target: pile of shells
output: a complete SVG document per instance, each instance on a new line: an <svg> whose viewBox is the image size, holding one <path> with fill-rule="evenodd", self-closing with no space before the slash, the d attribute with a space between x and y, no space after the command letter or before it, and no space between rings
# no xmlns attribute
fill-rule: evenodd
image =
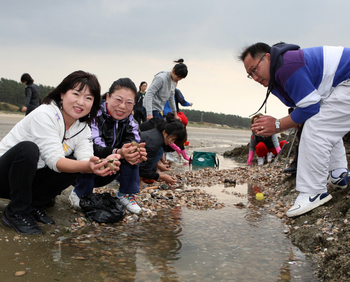
<svg viewBox="0 0 350 282"><path fill-rule="evenodd" d="M226 188L233 188L238 184L242 184L246 183L257 186L264 195L265 199L265 206L273 213L280 218L284 217L287 210L291 207L294 202L295 198L286 198L283 202L280 200L282 196L281 194L283 190L281 187L286 176L281 169L268 164L263 166L254 166L238 167L231 169L218 170L211 168L206 168L196 171L189 171L182 173L174 173L174 175L178 180L175 186L180 188L185 187L200 187L218 185L222 185ZM228 192L227 189L223 189L222 193L229 193L239 197L244 197L247 195L243 195L234 191ZM245 206L241 204L236 206L241 207ZM248 197L252 197L250 194Z"/></svg>
<svg viewBox="0 0 350 282"><path fill-rule="evenodd" d="M225 188L234 188L237 184L252 183L259 186L259 188L265 197L265 206L280 218L284 217L286 212L291 206L295 199L283 203L280 201L281 193L279 188L285 176L280 169L271 166L252 166L250 167L239 167L231 169L218 170L213 168L206 168L196 171L176 172L172 171L166 172L177 179L177 183L170 188L165 182L156 182L143 186L139 194L135 195L135 200L139 204L143 211L141 215L135 215L128 213L124 220L124 223L146 220L156 215L159 211L164 210L171 209L175 207L183 207L202 210L209 209L220 209L226 206L222 203L218 202L214 196L205 192L200 187L219 185L224 187L222 193L229 193L239 197L246 197L248 196L234 191L229 191ZM109 193L115 197L119 187L113 188L106 186L105 187L95 188L93 193ZM82 214L72 226L74 231L88 225ZM242 208L247 207L241 203L234 206Z"/></svg>

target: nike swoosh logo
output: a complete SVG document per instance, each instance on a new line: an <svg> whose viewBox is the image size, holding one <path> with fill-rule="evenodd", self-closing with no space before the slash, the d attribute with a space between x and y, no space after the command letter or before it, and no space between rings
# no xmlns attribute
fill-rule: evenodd
<svg viewBox="0 0 350 282"><path fill-rule="evenodd" d="M318 198L320 194L317 194L316 196L312 198L310 197L309 196L309 201L312 202L313 202Z"/></svg>

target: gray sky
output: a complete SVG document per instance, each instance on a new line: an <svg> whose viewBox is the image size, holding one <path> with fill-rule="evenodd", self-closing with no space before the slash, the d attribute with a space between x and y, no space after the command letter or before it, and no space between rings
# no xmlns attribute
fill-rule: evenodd
<svg viewBox="0 0 350 282"><path fill-rule="evenodd" d="M281 41L297 44L303 48L323 45L350 46L349 27L349 1L299 0L289 1L279 0L251 1L225 0L171 0L131 0L73 0L47 1L0 0L0 77L19 81L22 73L29 72L38 84L57 86L66 75L81 68L98 76L103 93L107 91L113 81L121 77L130 77L138 87L141 81L151 82L155 74L163 70L171 70L174 65L172 61L183 57L189 70L187 78L179 82L178 87L184 95L187 101L194 104L191 109L238 115L247 117L259 108L265 96L267 89L246 78L246 74L242 63L237 60L237 54L246 46L260 41L272 44ZM271 95L267 108L267 114L281 118L287 114L287 108L278 99Z"/></svg>

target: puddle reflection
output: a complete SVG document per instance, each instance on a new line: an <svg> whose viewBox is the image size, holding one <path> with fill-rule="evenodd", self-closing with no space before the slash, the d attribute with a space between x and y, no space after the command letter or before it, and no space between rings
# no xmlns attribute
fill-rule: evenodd
<svg viewBox="0 0 350 282"><path fill-rule="evenodd" d="M79 234L62 243L60 256L62 261L71 262L74 266L73 278L87 281L98 281L102 278L106 281L318 281L313 275L311 264L297 248L293 247L283 233L283 226L276 217L267 213L263 206L269 203L256 200L255 194L260 192L258 185L254 184L244 184L226 187L222 184L203 188L207 192L216 196L219 202L225 202L225 208L217 210L193 210L177 207L170 211L162 212L148 221L104 226L83 231ZM245 207L237 209L236 203L242 203Z"/></svg>

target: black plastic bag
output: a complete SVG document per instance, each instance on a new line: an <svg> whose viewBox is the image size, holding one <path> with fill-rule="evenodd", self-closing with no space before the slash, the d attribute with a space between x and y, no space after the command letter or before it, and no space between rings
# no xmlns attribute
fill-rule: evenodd
<svg viewBox="0 0 350 282"><path fill-rule="evenodd" d="M92 221L95 221L99 223L113 223L121 221L126 215L125 209L123 205L117 197L113 197L108 193L104 193L100 194L96 193L87 194L82 196L80 200L80 206L82 210L85 214L88 219Z"/></svg>

